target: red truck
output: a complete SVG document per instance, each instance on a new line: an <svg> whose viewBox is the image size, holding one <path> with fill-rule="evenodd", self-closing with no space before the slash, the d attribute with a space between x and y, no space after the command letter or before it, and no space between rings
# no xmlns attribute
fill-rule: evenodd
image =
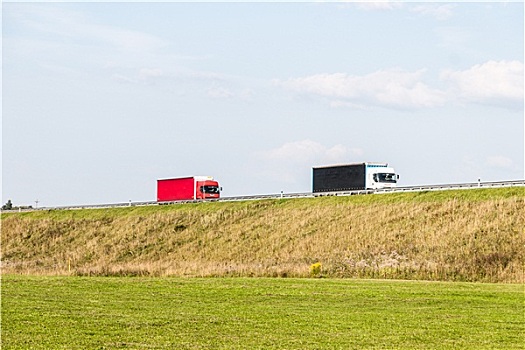
<svg viewBox="0 0 525 350"><path fill-rule="evenodd" d="M206 199L211 199L220 198L220 192L222 189L217 181L216 181L210 176L194 176L190 177L165 179L161 179L157 180L157 202L161 202L183 200Z"/></svg>

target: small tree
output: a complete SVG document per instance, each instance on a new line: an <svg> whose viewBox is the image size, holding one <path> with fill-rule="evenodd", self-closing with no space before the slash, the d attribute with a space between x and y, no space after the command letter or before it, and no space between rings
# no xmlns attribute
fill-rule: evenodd
<svg viewBox="0 0 525 350"><path fill-rule="evenodd" d="M2 206L2 210L12 210L13 206L11 200L8 200L7 203Z"/></svg>

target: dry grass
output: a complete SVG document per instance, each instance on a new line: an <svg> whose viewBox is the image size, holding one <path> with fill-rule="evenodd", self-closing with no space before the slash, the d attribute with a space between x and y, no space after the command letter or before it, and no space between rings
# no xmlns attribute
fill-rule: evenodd
<svg viewBox="0 0 525 350"><path fill-rule="evenodd" d="M40 274L194 276L275 276L304 277L311 276L310 265L321 262L321 276L475 281L525 283L523 272L525 247L525 188L448 191L433 193L389 194L365 196L243 202L239 203L209 203L153 207L2 214L2 263L4 272Z"/></svg>

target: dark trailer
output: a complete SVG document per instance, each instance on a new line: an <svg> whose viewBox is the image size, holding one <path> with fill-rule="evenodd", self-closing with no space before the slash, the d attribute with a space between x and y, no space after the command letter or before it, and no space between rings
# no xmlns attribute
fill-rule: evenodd
<svg viewBox="0 0 525 350"><path fill-rule="evenodd" d="M395 172L395 170L386 163L368 162L358 163L340 165L336 165L317 167L313 167L313 193L345 191L392 188L396 187L397 181L400 177Z"/></svg>
<svg viewBox="0 0 525 350"><path fill-rule="evenodd" d="M357 190L361 190L366 189L366 163L360 163L356 164L351 164L334 166L314 167L313 170L313 193L338 191Z"/></svg>

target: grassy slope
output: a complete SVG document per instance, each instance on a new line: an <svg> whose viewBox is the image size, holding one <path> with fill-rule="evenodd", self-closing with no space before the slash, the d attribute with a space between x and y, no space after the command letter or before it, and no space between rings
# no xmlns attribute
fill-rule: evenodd
<svg viewBox="0 0 525 350"><path fill-rule="evenodd" d="M320 275L332 277L364 277L505 282L524 282L523 270L525 247L525 188L510 188L370 195L362 196L209 203L163 206L2 214L2 259L4 272L91 275L263 276L309 276L312 263L321 262Z"/></svg>

